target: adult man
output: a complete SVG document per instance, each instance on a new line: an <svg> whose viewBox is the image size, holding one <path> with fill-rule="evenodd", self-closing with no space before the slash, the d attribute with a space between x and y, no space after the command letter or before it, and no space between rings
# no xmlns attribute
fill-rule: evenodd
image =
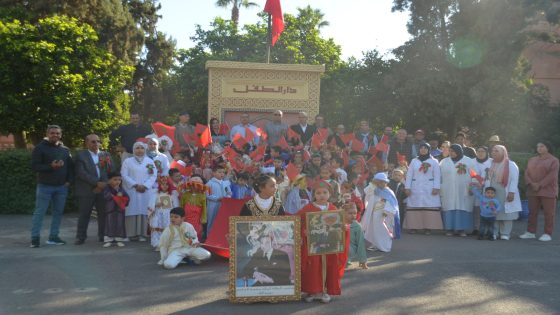
<svg viewBox="0 0 560 315"><path fill-rule="evenodd" d="M141 124L141 116L137 113L130 113L130 124L124 125L115 130L111 133L109 138L111 147L117 147L121 146L116 150L122 150L121 157L121 162L127 158L132 156L132 149L133 145L138 138L142 138L151 133L151 129L149 126Z"/></svg>
<svg viewBox="0 0 560 315"><path fill-rule="evenodd" d="M241 273L245 278L255 280L254 286L270 286L291 285L291 278L290 280L291 271L289 257L287 253L283 251L274 249L272 245L272 240L270 235L262 233L257 240L259 247L251 257L249 262L243 269Z"/></svg>
<svg viewBox="0 0 560 315"><path fill-rule="evenodd" d="M412 155L413 159L414 157L418 156L419 148L420 144L426 143L425 136L425 132L421 129L417 129L414 135L414 139L412 145Z"/></svg>
<svg viewBox="0 0 560 315"><path fill-rule="evenodd" d="M456 135L455 139L455 143L459 144L463 149L463 151L464 155L472 159L476 158L476 152L473 147L469 147L466 145L467 135L464 133L460 132Z"/></svg>
<svg viewBox="0 0 560 315"><path fill-rule="evenodd" d="M355 135L356 139L364 144L364 149L363 147L362 153L367 153L370 147L375 147L378 143L378 139L376 135L372 132L371 133L369 122L366 120L361 120L360 123L358 131L356 131Z"/></svg>
<svg viewBox="0 0 560 315"><path fill-rule="evenodd" d="M47 128L47 138L42 141L36 146L32 152L32 170L37 173L36 204L32 219L31 240L31 248L40 247L40 233L44 216L51 202L52 202L52 218L49 238L46 244L55 245L63 245L66 243L59 238L59 229L61 222L68 191L68 186L73 180L73 163L69 149L60 142L62 135L62 129L56 125L49 125Z"/></svg>
<svg viewBox="0 0 560 315"><path fill-rule="evenodd" d="M252 132L254 137L253 140L253 144L256 145L258 144L260 139L256 134L257 127L249 123L249 113L245 112L241 114L240 119L240 124L233 126L233 127L230 132L230 140L233 141L236 134L240 134L243 138L246 138L247 134L246 133L246 128L247 128Z"/></svg>
<svg viewBox="0 0 560 315"><path fill-rule="evenodd" d="M332 131L325 123L325 119L323 115L319 114L315 116L315 123L314 125L317 130L324 128L326 128L328 132L328 135L332 135Z"/></svg>
<svg viewBox="0 0 560 315"><path fill-rule="evenodd" d="M327 140L327 143L331 144L331 143L334 138L336 145L340 148L344 148L347 146L346 145L342 139L339 137L345 134L345 126L342 124L340 124L336 126L334 134L330 135Z"/></svg>
<svg viewBox="0 0 560 315"><path fill-rule="evenodd" d="M74 162L76 178L75 183L75 192L79 213L75 245L83 245L87 237L87 231L93 206L95 206L97 212L98 234L98 241L102 242L105 228L105 201L103 195L103 191L107 184L109 172L114 171L114 165L109 154L100 150L100 140L98 136L94 134L90 134L85 138L86 150L78 151Z"/></svg>
<svg viewBox="0 0 560 315"><path fill-rule="evenodd" d="M411 143L407 141L407 131L404 129L398 129L396 136L390 143L390 148L388 158L388 163L398 165L397 152L401 155L405 156L407 162L410 162L413 157L412 154L412 147Z"/></svg>
<svg viewBox="0 0 560 315"><path fill-rule="evenodd" d="M289 127L301 137L301 141L304 145L308 143L315 132L316 130L315 126L310 125L309 126L307 122L308 120L308 114L303 111L298 114L298 124L295 124Z"/></svg>
<svg viewBox="0 0 560 315"><path fill-rule="evenodd" d="M193 141L186 142L185 137L191 137L195 132L195 127L189 123L190 117L189 113L184 112L179 115L179 122L175 126L175 139L180 147L182 152L188 150L188 144L192 145Z"/></svg>
<svg viewBox="0 0 560 315"><path fill-rule="evenodd" d="M288 126L282 122L283 112L280 110L276 110L273 114L271 121L266 124L264 130L268 137L267 141L269 146L273 146L279 141L281 137L285 136L287 131Z"/></svg>

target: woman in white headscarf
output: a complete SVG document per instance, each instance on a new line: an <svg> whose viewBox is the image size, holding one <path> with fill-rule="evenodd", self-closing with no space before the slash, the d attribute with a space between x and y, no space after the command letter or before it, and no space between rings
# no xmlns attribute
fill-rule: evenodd
<svg viewBox="0 0 560 315"><path fill-rule="evenodd" d="M494 145L491 151L492 162L485 185L485 187L493 186L496 190L496 197L500 202L500 207L497 212L496 220L494 224L494 238L498 236L503 240L509 240L514 220L518 218L519 213L522 209L518 187L519 171L518 167L514 162L509 160L507 150L503 145Z"/></svg>
<svg viewBox="0 0 560 315"><path fill-rule="evenodd" d="M170 164L169 160L165 154L159 152L159 140L155 137L150 137L149 135L148 140L148 148L146 155L153 160L158 172L158 176L168 176L169 174ZM154 189L156 188L158 187L154 187Z"/></svg>
<svg viewBox="0 0 560 315"><path fill-rule="evenodd" d="M148 207L150 202L151 194L156 193L153 189L157 176L157 168L153 161L146 155L147 145L142 142L136 142L133 146L133 156L125 159L122 165L121 172L123 183L123 187L130 197L130 201L125 212L125 225L127 236L140 241L146 241L148 221L147 222Z"/></svg>

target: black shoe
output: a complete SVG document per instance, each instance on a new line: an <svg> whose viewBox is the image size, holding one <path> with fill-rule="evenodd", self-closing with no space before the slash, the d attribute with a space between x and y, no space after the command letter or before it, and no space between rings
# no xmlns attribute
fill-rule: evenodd
<svg viewBox="0 0 560 315"><path fill-rule="evenodd" d="M40 246L40 238L38 237L33 237L31 241L31 243L30 247L33 248L39 248Z"/></svg>
<svg viewBox="0 0 560 315"><path fill-rule="evenodd" d="M66 243L66 242L62 240L57 236L55 237L49 237L49 239L46 243L50 245L65 245Z"/></svg>
<svg viewBox="0 0 560 315"><path fill-rule="evenodd" d="M85 240L83 239L76 239L74 243L74 245L83 245L85 242Z"/></svg>

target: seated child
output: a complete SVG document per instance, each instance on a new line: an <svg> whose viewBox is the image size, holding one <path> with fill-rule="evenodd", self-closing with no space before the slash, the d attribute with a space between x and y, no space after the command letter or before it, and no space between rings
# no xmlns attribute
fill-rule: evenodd
<svg viewBox="0 0 560 315"><path fill-rule="evenodd" d="M112 172L108 174L109 181L104 190L105 208L105 216L104 247L110 247L114 242L119 247L126 246L122 241L126 238L125 223L125 209L129 202L129 198L127 194L121 186L122 180L121 176L119 172Z"/></svg>
<svg viewBox="0 0 560 315"><path fill-rule="evenodd" d="M183 222L184 212L183 208L177 207L170 210L171 224L167 227L166 227L160 238L160 256L161 258L158 264L163 266L167 269L174 269L186 257L191 258L195 263L199 264L201 261L209 259L211 256L210 252L200 247L196 232L191 224Z"/></svg>
<svg viewBox="0 0 560 315"><path fill-rule="evenodd" d="M495 197L496 191L494 187L485 187L483 196L477 186L471 186L471 191L480 201L480 229L478 239L480 240L484 239L485 234L489 240L496 240L496 236L494 234L494 230L493 228L497 213L497 209L501 208L499 200Z"/></svg>
<svg viewBox="0 0 560 315"><path fill-rule="evenodd" d="M360 269L368 269L367 262L367 258L365 241L362 229L360 225L356 220L357 211L356 204L352 202L349 202L345 204L344 203L343 208L345 212L345 216L346 224L350 226L350 242L347 266L348 268L351 264L351 262L358 261Z"/></svg>
<svg viewBox="0 0 560 315"><path fill-rule="evenodd" d="M252 188L248 185L249 177L250 176L246 173L242 173L238 175L237 180L236 182L231 184L232 198L235 199L243 199L250 198L254 195L253 194Z"/></svg>

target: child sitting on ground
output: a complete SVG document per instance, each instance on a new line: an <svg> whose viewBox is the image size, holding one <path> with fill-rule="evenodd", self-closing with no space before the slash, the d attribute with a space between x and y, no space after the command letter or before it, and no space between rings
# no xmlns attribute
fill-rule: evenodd
<svg viewBox="0 0 560 315"><path fill-rule="evenodd" d="M496 189L493 187L486 187L484 190L484 195L482 195L478 187L474 186L471 186L471 191L480 201L480 227L478 239L480 240L484 239L485 235L490 240L496 240L496 236L494 234L494 230L493 228L497 213L497 211L500 207L500 201L495 197L496 193Z"/></svg>
<svg viewBox="0 0 560 315"><path fill-rule="evenodd" d="M367 258L365 241L362 229L360 224L356 220L357 211L356 204L352 202L348 202L342 206L345 212L345 216L346 224L350 226L350 243L348 256L347 267L351 266L351 262L358 261L360 269L368 269L367 262Z"/></svg>
<svg viewBox="0 0 560 315"><path fill-rule="evenodd" d="M123 242L126 237L125 224L125 209L129 202L129 197L121 186L122 178L119 172L111 172L108 176L109 181L104 190L105 208L105 216L104 247L110 247L114 242L119 247L123 247L126 245Z"/></svg>
<svg viewBox="0 0 560 315"><path fill-rule="evenodd" d="M161 260L157 263L167 269L174 269L184 258L188 257L192 259L196 264L200 264L201 261L209 259L211 256L210 252L200 247L196 232L192 225L186 222L183 222L184 210L177 206L170 211L171 223L168 227L166 227L160 238L160 254Z"/></svg>

